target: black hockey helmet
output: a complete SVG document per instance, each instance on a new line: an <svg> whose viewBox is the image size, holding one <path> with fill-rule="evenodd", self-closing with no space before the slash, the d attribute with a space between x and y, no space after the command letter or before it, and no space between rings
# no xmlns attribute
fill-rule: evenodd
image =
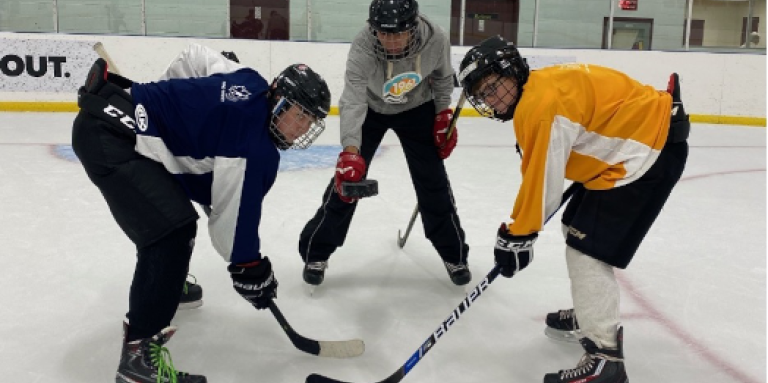
<svg viewBox="0 0 768 383"><path fill-rule="evenodd" d="M323 78L305 64L294 64L282 71L274 80L271 86L271 98L273 105L271 129L273 134L278 136L278 145L281 149L294 148L299 148L303 149L309 147L317 136L324 130L324 118L328 115L331 99L329 87ZM275 118L293 105L298 105L308 114L312 116L315 120L308 132L292 143L288 143L275 126Z"/></svg>
<svg viewBox="0 0 768 383"><path fill-rule="evenodd" d="M416 52L421 39L418 32L419 13L418 8L418 4L416 0L373 0L369 8L369 19L367 20L370 27L371 34L374 38L380 33L393 34L397 34L405 32L410 32L410 38L403 52L397 53L388 53L377 38L373 41L376 54L379 58L392 61L408 57Z"/></svg>
<svg viewBox="0 0 768 383"><path fill-rule="evenodd" d="M390 33L397 33L407 31L418 22L418 3L414 0L373 0L369 9L369 17L368 22L374 30Z"/></svg>
<svg viewBox="0 0 768 383"><path fill-rule="evenodd" d="M240 63L239 59L236 54L232 51L222 51L221 54L228 59L234 62L239 63Z"/></svg>
<svg viewBox="0 0 768 383"><path fill-rule="evenodd" d="M469 101L481 115L492 117L505 121L512 118L517 102L522 94L523 85L527 82L530 70L526 60L520 54L515 46L498 35L487 39L469 50L461 62L458 79ZM477 94L482 80L491 74L495 74L502 77L509 77L515 80L518 95L514 103L504 113L499 113L485 103L484 99Z"/></svg>

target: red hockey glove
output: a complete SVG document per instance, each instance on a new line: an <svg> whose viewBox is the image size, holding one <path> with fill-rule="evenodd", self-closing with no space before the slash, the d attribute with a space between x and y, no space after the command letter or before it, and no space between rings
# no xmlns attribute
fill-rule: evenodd
<svg viewBox="0 0 768 383"><path fill-rule="evenodd" d="M340 154L336 164L335 179L334 184L336 193L338 194L341 200L347 203L354 203L358 198L347 197L343 194L342 185L343 182L358 182L362 180L366 172L366 163L362 156L351 152L343 151Z"/></svg>
<svg viewBox="0 0 768 383"><path fill-rule="evenodd" d="M457 143L458 133L457 129L455 127L450 137L448 137L449 126L453 116L453 111L450 109L445 109L436 115L433 127L434 142L438 149L439 155L441 159L445 159L449 157Z"/></svg>

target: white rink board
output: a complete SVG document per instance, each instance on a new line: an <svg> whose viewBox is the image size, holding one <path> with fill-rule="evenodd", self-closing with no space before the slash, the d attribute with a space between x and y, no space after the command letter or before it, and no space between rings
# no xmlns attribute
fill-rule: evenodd
<svg viewBox="0 0 768 383"><path fill-rule="evenodd" d="M692 114L723 116L766 117L766 56L750 54L725 54L693 52L626 51L521 48L521 54L546 62L549 56L554 63L564 58L573 58L577 61L606 66L623 71L640 81L664 90L670 72L678 72L681 76L687 111ZM100 35L62 35L0 33L0 39L44 40L48 39L102 42L123 73L134 80L143 82L155 80L170 61L190 42L197 42L219 50L235 51L243 63L256 69L269 80L288 65L299 62L306 63L326 78L331 89L333 105L337 105L342 88L346 59L350 44L338 43L278 42L251 40L108 36ZM75 93L0 91L0 101L76 101ZM463 55L471 47L453 47L452 55ZM5 77L0 72L0 81L6 81ZM67 65L75 62L67 57Z"/></svg>

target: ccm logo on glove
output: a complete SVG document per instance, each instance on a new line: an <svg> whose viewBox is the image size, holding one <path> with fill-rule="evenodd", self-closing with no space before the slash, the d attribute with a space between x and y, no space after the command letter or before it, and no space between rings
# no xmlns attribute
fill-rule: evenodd
<svg viewBox="0 0 768 383"><path fill-rule="evenodd" d="M494 253L496 264L501 267L501 275L508 278L512 276L526 267L533 261L533 247L538 235L537 233L521 236L517 236L510 234L506 224L502 223L498 231Z"/></svg>

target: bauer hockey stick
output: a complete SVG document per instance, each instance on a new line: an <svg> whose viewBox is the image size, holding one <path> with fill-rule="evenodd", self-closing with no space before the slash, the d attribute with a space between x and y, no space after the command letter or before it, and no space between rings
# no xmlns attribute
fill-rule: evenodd
<svg viewBox="0 0 768 383"><path fill-rule="evenodd" d="M415 221L419 214L419 207L417 202L407 227L405 231L405 234L401 236L401 232L402 231L398 230L398 247L403 248L414 225ZM449 125L449 130L447 134L448 138L451 137L455 129L457 120L459 116L464 104L466 100L465 92L462 91L455 110L453 116Z"/></svg>
<svg viewBox="0 0 768 383"><path fill-rule="evenodd" d="M483 280L476 286L439 326L399 369L385 379L376 383L399 383L421 359L425 356L428 351L432 349L438 340L447 333L450 328L458 321L463 313L470 307L498 276L501 270L500 265L495 265ZM580 187L581 183L572 183L564 193L560 204L556 210L546 219L545 224L552 218ZM306 378L306 383L346 383L346 382L327 377L319 374L311 374Z"/></svg>
<svg viewBox="0 0 768 383"><path fill-rule="evenodd" d="M269 308L295 347L300 350L307 353L323 357L344 358L355 357L363 354L365 346L362 340L356 339L341 341L319 341L307 338L297 333L291 326L279 310L274 301L271 301Z"/></svg>

